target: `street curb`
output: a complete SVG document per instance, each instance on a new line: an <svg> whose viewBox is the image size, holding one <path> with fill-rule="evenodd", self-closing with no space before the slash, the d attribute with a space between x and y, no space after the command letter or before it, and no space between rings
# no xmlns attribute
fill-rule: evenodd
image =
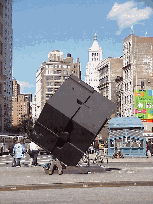
<svg viewBox="0 0 153 204"><path fill-rule="evenodd" d="M11 191L28 190L32 190L49 189L56 189L73 188L85 188L102 187L118 187L137 186L153 186L153 181L118 181L116 182L88 182L70 183L54 183L50 185L46 184L41 184L23 185L12 185L0 186L0 191Z"/></svg>

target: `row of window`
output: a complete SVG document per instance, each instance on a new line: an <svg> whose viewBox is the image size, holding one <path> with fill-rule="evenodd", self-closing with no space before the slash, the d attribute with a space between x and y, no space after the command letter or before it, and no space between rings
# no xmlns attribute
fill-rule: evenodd
<svg viewBox="0 0 153 204"><path fill-rule="evenodd" d="M125 43L123 45L123 53L127 52L131 52L131 43L129 42Z"/></svg>
<svg viewBox="0 0 153 204"><path fill-rule="evenodd" d="M108 80L108 76L105 77L99 80L99 83L102 84L107 82Z"/></svg>
<svg viewBox="0 0 153 204"><path fill-rule="evenodd" d="M53 65L53 64L49 65L46 65L46 68L70 68L70 65L66 65L56 64Z"/></svg>
<svg viewBox="0 0 153 204"><path fill-rule="evenodd" d="M98 61L98 58L94 58L94 60L92 57L92 61Z"/></svg>
<svg viewBox="0 0 153 204"><path fill-rule="evenodd" d="M131 80L129 83L125 83L125 91L131 91Z"/></svg>
<svg viewBox="0 0 153 204"><path fill-rule="evenodd" d="M1 2L0 5L0 16L3 17L3 6Z"/></svg>
<svg viewBox="0 0 153 204"><path fill-rule="evenodd" d="M55 74L61 74L68 75L70 73L66 70L61 71L63 70L46 70L46 74L48 75Z"/></svg>
<svg viewBox="0 0 153 204"><path fill-rule="evenodd" d="M125 56L124 54L123 58L123 62L125 66L129 64L130 64L131 60L130 55L129 56Z"/></svg>
<svg viewBox="0 0 153 204"><path fill-rule="evenodd" d="M61 80L62 79L61 76L54 76L54 80ZM53 76L46 76L46 80L53 80ZM68 76L63 76L63 80L65 80L69 78Z"/></svg>
<svg viewBox="0 0 153 204"><path fill-rule="evenodd" d="M99 72L100 76L104 74L105 72L107 75L108 71L108 66L105 67L99 70Z"/></svg>
<svg viewBox="0 0 153 204"><path fill-rule="evenodd" d="M98 53L92 53L92 56L98 56Z"/></svg>
<svg viewBox="0 0 153 204"><path fill-rule="evenodd" d="M46 82L46 86L61 86L61 82Z"/></svg>
<svg viewBox="0 0 153 204"><path fill-rule="evenodd" d="M0 55L4 54L3 53L3 44L0 40Z"/></svg>
<svg viewBox="0 0 153 204"><path fill-rule="evenodd" d="M0 62L0 74L4 73L3 72L3 64L1 60Z"/></svg>
<svg viewBox="0 0 153 204"><path fill-rule="evenodd" d="M89 79L89 81L97 81L97 79L91 80L93 79Z"/></svg>
<svg viewBox="0 0 153 204"><path fill-rule="evenodd" d="M125 104L130 103L132 103L132 95L128 96L130 95L126 96L125 97Z"/></svg>
<svg viewBox="0 0 153 204"><path fill-rule="evenodd" d="M47 88L47 92L53 92L54 91L55 92L59 89L57 88Z"/></svg>
<svg viewBox="0 0 153 204"><path fill-rule="evenodd" d="M130 69L126 69L124 72L125 74L125 78L129 78L132 74L132 72L131 67Z"/></svg>
<svg viewBox="0 0 153 204"><path fill-rule="evenodd" d="M0 21L0 34L3 38L3 25Z"/></svg>

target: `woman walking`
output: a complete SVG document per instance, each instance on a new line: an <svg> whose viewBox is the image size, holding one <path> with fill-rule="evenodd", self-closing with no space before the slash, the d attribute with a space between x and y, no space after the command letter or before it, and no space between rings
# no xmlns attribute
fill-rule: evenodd
<svg viewBox="0 0 153 204"><path fill-rule="evenodd" d="M25 147L20 143L20 139L19 141L18 139L17 144L14 145L13 154L14 152L14 158L16 158L16 167L21 167L20 161L22 157L23 159L25 152L26 154L26 150Z"/></svg>

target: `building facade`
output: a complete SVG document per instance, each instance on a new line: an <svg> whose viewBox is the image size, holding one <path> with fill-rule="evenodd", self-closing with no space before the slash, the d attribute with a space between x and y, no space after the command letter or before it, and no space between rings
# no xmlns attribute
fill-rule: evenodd
<svg viewBox="0 0 153 204"><path fill-rule="evenodd" d="M3 124L0 129L3 131L4 130L8 131L6 130L11 126L12 120L12 72L12 43L13 39L12 20L12 0L1 0L0 3L0 67L2 76L1 79L1 86L4 91L2 94L3 96L3 100L2 104L0 101L1 108L0 106L1 113L0 114L3 122L1 123ZM3 75L5 75L5 80L3 76Z"/></svg>
<svg viewBox="0 0 153 204"><path fill-rule="evenodd" d="M4 52L5 36L5 31L4 33L5 27L5 11L4 0L0 0L0 132L3 132L4 130L4 83L6 79L6 75L3 74L5 74L4 71L4 61L5 57Z"/></svg>
<svg viewBox="0 0 153 204"><path fill-rule="evenodd" d="M12 81L12 126L16 126L20 124L24 119L30 118L31 114L31 106L32 98L32 94L20 94L20 86L16 80L14 78Z"/></svg>
<svg viewBox="0 0 153 204"><path fill-rule="evenodd" d="M106 97L113 102L117 103L116 102L116 86L115 81L116 77L121 75L122 71L123 60L122 57L118 58L112 58L110 57L103 60L97 65L97 69L99 73L99 84L98 88L100 93L104 96Z"/></svg>
<svg viewBox="0 0 153 204"><path fill-rule="evenodd" d="M121 118L122 103L121 104L122 99L123 89L123 77L121 76L117 76L115 80L116 92L116 116L120 116Z"/></svg>
<svg viewBox="0 0 153 204"><path fill-rule="evenodd" d="M146 116L146 114L148 107L149 107L153 108L153 72L153 37L145 37L135 36L133 33L123 40L123 86L122 103L122 107L121 116L127 117L128 116L134 115L141 118L143 122L146 122L143 127L147 130L145 131L150 131L153 126L153 114L151 108L150 111L147 115L148 119L143 120ZM147 94L150 101L150 105L146 102L147 98L146 94ZM139 96L141 97L141 102L140 102L136 105L137 100L139 100L138 97ZM145 100L143 99L146 98ZM141 113L140 115L138 114Z"/></svg>
<svg viewBox="0 0 153 204"><path fill-rule="evenodd" d="M93 87L97 92L98 90L98 86L99 82L98 77L98 72L97 67L98 63L102 60L102 49L99 45L97 40L97 36L95 33L93 44L92 42L92 45L89 49L89 60L86 67L85 82L86 83Z"/></svg>
<svg viewBox="0 0 153 204"><path fill-rule="evenodd" d="M98 66L97 64L97 69L99 73L99 81L98 92L102 94L103 96L108 98L110 100L115 103L117 103L117 100L116 95L117 97L116 90L116 83L115 81L116 77L121 75L122 71L123 60L122 57L118 58L113 58L109 57L99 62ZM100 134L104 141L107 141L108 136L109 136L107 127L109 122L109 120L108 120L101 131ZM111 118L115 117L115 114L117 115L117 113L118 109L117 108L114 115L113 113L110 117Z"/></svg>
<svg viewBox="0 0 153 204"><path fill-rule="evenodd" d="M72 59L71 54L68 53L66 59L63 59L63 52L61 52L57 50L54 50L48 54L48 62L43 62L36 74L36 117L38 118L46 102L57 90L72 73L74 75L81 79L81 75L79 58L77 58L77 62L75 64L73 61L73 57Z"/></svg>
<svg viewBox="0 0 153 204"><path fill-rule="evenodd" d="M37 107L36 98L36 93L33 98L32 105L32 118L34 123L37 119L37 110L36 112Z"/></svg>

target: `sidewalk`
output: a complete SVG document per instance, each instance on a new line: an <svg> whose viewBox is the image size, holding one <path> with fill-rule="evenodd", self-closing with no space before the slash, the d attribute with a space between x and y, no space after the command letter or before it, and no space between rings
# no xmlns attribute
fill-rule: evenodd
<svg viewBox="0 0 153 204"><path fill-rule="evenodd" d="M105 163L107 162L107 158L108 158L108 163L111 163L109 162L114 163L123 162L127 163L132 162L138 162L142 163L140 162L151 163L149 162L153 163L153 156L151 157L146 158L148 157L130 157L118 158L120 159L114 158L112 160L112 157L106 157L108 156L106 155L103 160L104 160L104 164ZM95 154L90 154L89 156L91 160L91 161L95 158L96 154L94 153Z"/></svg>
<svg viewBox="0 0 153 204"><path fill-rule="evenodd" d="M27 187L27 190L31 186L30 188L34 187L45 188L55 188L59 186L63 185L68 188L74 186L80 185L84 186L85 185L89 186L89 184L94 186L95 185L112 185L116 183L119 185L119 183L128 182L130 186L131 181L134 185L139 183L137 182L147 183L144 185L153 185L153 158L125 158L121 159L108 159L110 160L108 164L102 164L104 169L103 173L81 174L65 174L61 175L55 174L51 175L45 174L43 168L39 166L35 167L28 167L24 166L20 168L4 167L0 167L0 190L3 189L12 188L16 189L20 187ZM136 166L136 164L141 161L144 166ZM130 166L130 161L133 161L133 164ZM150 166L146 165L151 162ZM124 161L125 163L121 162L119 161ZM129 162L127 166L126 162ZM113 165L112 161L115 163ZM113 167L112 169L111 163ZM151 184L148 183L151 182Z"/></svg>

